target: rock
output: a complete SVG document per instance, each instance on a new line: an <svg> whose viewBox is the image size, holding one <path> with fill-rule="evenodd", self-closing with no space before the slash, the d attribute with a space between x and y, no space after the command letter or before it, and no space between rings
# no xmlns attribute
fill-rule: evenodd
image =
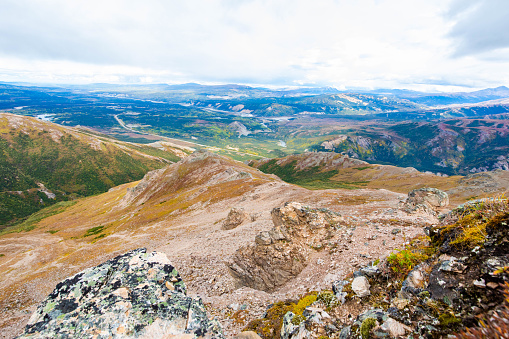
<svg viewBox="0 0 509 339"><path fill-rule="evenodd" d="M261 339L261 338L256 332L250 331L245 331L238 334L233 338L236 339Z"/></svg>
<svg viewBox="0 0 509 339"><path fill-rule="evenodd" d="M409 303L409 301L408 299L404 299L396 298L392 300L392 305L398 309L401 310L405 308Z"/></svg>
<svg viewBox="0 0 509 339"><path fill-rule="evenodd" d="M223 230L230 230L235 228L241 225L244 221L248 220L249 216L244 210L243 208L237 208L233 207L230 211L225 221L223 222L222 227Z"/></svg>
<svg viewBox="0 0 509 339"><path fill-rule="evenodd" d="M409 192L408 197L405 202L403 208L406 212L411 213L422 212L429 213L435 215L438 208L441 208L449 205L449 201L448 194L442 191L435 188L419 188L421 189L416 189Z"/></svg>
<svg viewBox="0 0 509 339"><path fill-rule="evenodd" d="M367 266L360 269L361 272L366 276L373 277L377 276L381 272L377 265L373 265L375 266Z"/></svg>
<svg viewBox="0 0 509 339"><path fill-rule="evenodd" d="M397 338L403 336L408 332L411 332L412 330L411 328L389 317L385 320L385 321L381 326L382 329L388 332L391 337Z"/></svg>
<svg viewBox="0 0 509 339"><path fill-rule="evenodd" d="M482 279L476 280L474 280L473 283L474 286L482 288L485 288L486 286L485 280L481 278Z"/></svg>
<svg viewBox="0 0 509 339"><path fill-rule="evenodd" d="M356 294L357 296L362 297L369 295L370 295L370 285L366 277L362 276L354 278L354 279L352 283L352 289Z"/></svg>
<svg viewBox="0 0 509 339"><path fill-rule="evenodd" d="M269 232L265 231L264 232L260 232L255 238L255 243L259 245L270 245L272 242Z"/></svg>
<svg viewBox="0 0 509 339"><path fill-rule="evenodd" d="M401 229L397 228L393 228L395 229L392 229L391 233L392 235L396 235L400 233L401 233Z"/></svg>
<svg viewBox="0 0 509 339"><path fill-rule="evenodd" d="M235 254L228 266L230 273L236 279L237 287L246 286L256 289L270 292L299 274L307 265L309 254L317 248L321 247L325 240L338 225L342 218L337 214L325 209L318 210L303 206L297 202L287 203L282 207L273 209L271 213L274 225L270 231L259 233L255 238L255 244L241 247Z"/></svg>
<svg viewBox="0 0 509 339"><path fill-rule="evenodd" d="M280 334L281 339L286 339L293 338L291 337L298 332L299 326L292 323L292 320L295 315L295 314L291 312L287 312L284 316Z"/></svg>
<svg viewBox="0 0 509 339"><path fill-rule="evenodd" d="M440 265L439 270L448 272L461 273L466 269L466 265L463 264L462 261L457 259L453 257L452 256L450 260L444 260Z"/></svg>
<svg viewBox="0 0 509 339"><path fill-rule="evenodd" d="M407 277L403 283L403 286L408 286L415 289L422 288L424 288L426 283L426 276L425 272L429 267L429 266L423 263L418 266L411 271L407 276Z"/></svg>
<svg viewBox="0 0 509 339"><path fill-rule="evenodd" d="M201 299L188 297L184 283L175 269L168 260L165 254L156 252L146 253L146 249L137 249L114 258L98 266L87 269L59 283L54 290L39 306L28 322L24 332L19 338L43 338L92 337L100 333L100 338L120 337L159 338L163 337L198 338L224 338L219 323L214 320L209 320Z"/></svg>
<svg viewBox="0 0 509 339"><path fill-rule="evenodd" d="M337 300L339 300L341 304L344 304L346 300L347 293L343 291L344 285L345 287L348 283L348 281L344 280L340 281L334 281L332 284L332 288Z"/></svg>

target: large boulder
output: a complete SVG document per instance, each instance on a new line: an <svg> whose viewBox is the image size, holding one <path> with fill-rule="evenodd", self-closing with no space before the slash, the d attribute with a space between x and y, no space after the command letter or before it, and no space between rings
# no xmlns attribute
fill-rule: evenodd
<svg viewBox="0 0 509 339"><path fill-rule="evenodd" d="M447 193L438 189L434 188L421 188L419 189L415 189L409 192L406 200L404 204L404 210L409 213L422 212L433 214L435 214L438 209L445 207L449 205L449 198Z"/></svg>
<svg viewBox="0 0 509 339"><path fill-rule="evenodd" d="M59 283L54 290L39 306L28 322L24 332L19 338L171 338L224 338L219 323L214 320L209 320L201 299L188 297L184 283L176 270L170 263L165 254L156 252L148 253L142 248L116 257L98 266L87 269Z"/></svg>
<svg viewBox="0 0 509 339"><path fill-rule="evenodd" d="M283 207L273 209L271 213L274 225L271 230L262 232L255 237L255 244L241 247L235 254L229 265L230 272L237 281L238 286L246 286L265 291L272 291L296 276L306 267L309 254L315 249L321 248L325 239L329 236L342 219L338 214L325 209L313 209L292 201L292 203L286 203Z"/></svg>
<svg viewBox="0 0 509 339"><path fill-rule="evenodd" d="M226 219L223 223L222 225L222 229L226 230L230 230L235 228L239 226L245 221L247 220L249 216L248 215L244 210L243 208L239 208L233 207L230 211Z"/></svg>

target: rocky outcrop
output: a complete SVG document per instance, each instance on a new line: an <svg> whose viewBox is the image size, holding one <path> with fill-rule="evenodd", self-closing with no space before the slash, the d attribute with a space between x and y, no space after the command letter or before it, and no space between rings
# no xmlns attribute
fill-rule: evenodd
<svg viewBox="0 0 509 339"><path fill-rule="evenodd" d="M509 312L509 221L509 202L505 199L485 199L473 204L466 204L455 209L442 219L441 225L426 229L429 238L422 236L412 240L405 248L354 272L343 280L332 282L333 293L327 290L309 293L294 301L292 305L302 305L286 308L280 319L280 327L273 328L285 339L330 337L346 339L389 338L507 338L507 316ZM284 307L280 301L267 310L265 318L260 322L266 325L265 319ZM471 329L457 336L466 326ZM483 325L475 329L480 323L483 319Z"/></svg>
<svg viewBox="0 0 509 339"><path fill-rule="evenodd" d="M223 230L230 230L235 228L241 225L244 221L248 220L249 216L244 210L243 208L239 208L233 207L230 211L225 221L223 222L222 227Z"/></svg>
<svg viewBox="0 0 509 339"><path fill-rule="evenodd" d="M98 266L83 271L59 283L54 290L39 306L28 322L24 332L19 338L160 338L224 338L218 322L209 320L201 299L188 297L184 283L178 273L168 260L165 254L155 252L147 253L145 249L137 249L110 260Z"/></svg>
<svg viewBox="0 0 509 339"><path fill-rule="evenodd" d="M409 192L408 197L405 202L403 208L406 212L411 213L421 212L428 213L436 215L438 209L445 207L449 205L449 198L447 193L435 188L419 188L421 189L416 189Z"/></svg>
<svg viewBox="0 0 509 339"><path fill-rule="evenodd" d="M338 214L325 209L318 210L305 207L297 202L287 203L282 207L273 209L271 213L274 225L270 231L265 231L258 234L253 245L241 247L234 256L232 261L229 265L230 272L240 286L246 286L265 291L272 291L300 273L307 265L309 255L313 250L321 248L323 242L339 224L342 219Z"/></svg>

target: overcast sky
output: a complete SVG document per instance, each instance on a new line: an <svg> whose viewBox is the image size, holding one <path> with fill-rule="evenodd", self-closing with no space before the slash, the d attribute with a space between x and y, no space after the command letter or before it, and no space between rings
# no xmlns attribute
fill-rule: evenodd
<svg viewBox="0 0 509 339"><path fill-rule="evenodd" d="M509 85L509 0L177 0L0 0L0 81L17 81L59 83L84 83L99 82L122 83L181 83L186 82L259 84L281 86L334 86L340 88L405 88L423 90L460 90Z"/></svg>

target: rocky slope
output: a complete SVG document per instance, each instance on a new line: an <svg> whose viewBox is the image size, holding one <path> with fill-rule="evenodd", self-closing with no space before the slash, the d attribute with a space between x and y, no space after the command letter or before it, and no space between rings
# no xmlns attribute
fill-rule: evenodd
<svg viewBox="0 0 509 339"><path fill-rule="evenodd" d="M21 219L55 202L68 200L80 196L86 196L102 193L117 185L141 179L146 172L179 160L174 154L145 146L117 141L74 128L68 128L33 118L4 113L0 113L0 120L0 200L0 227Z"/></svg>
<svg viewBox="0 0 509 339"><path fill-rule="evenodd" d="M64 211L37 221L31 231L0 236L0 286L1 336L7 338L20 334L38 304L64 279L126 252L142 247L166 254L185 281L189 297L201 297L210 315L218 318L227 337L240 332L250 321L263 316L269 304L301 295L308 291L328 289L333 282L346 279L349 273L408 244L409 240L424 233L424 227L438 225L439 221L434 213L424 210L408 211L407 195L382 189L345 189L309 190L283 182L278 178L236 161L206 152L197 152L175 164L149 173L140 181L116 187L103 194L79 200ZM250 266L264 273L267 287L250 282L255 277L248 275ZM293 257L287 253L297 253L302 263L288 265L285 260ZM237 276L232 271L234 265L243 268ZM273 260L264 260L264 252L272 255Z"/></svg>
<svg viewBox="0 0 509 339"><path fill-rule="evenodd" d="M506 338L508 326L504 317L509 309L509 304L506 300L509 292L509 242L507 224L509 220L509 204L507 200L488 199L462 206L445 215L440 225L426 229L429 235L416 238L404 248L361 268L346 279L333 282L328 289L305 293L300 300L278 302L266 312L265 317L251 322L246 328L256 330L264 338L408 338L431 338L446 337L462 331L457 338Z"/></svg>
<svg viewBox="0 0 509 339"><path fill-rule="evenodd" d="M59 213L37 221L31 231L0 235L0 284L1 334L8 338L19 332L36 306L61 280L122 253L141 247L166 253L186 282L189 296L200 295L212 314L219 318L227 335L237 332L251 319L262 315L267 305L281 297L295 295L309 288L325 287L336 277L380 253L388 253L411 236L422 232L422 226L437 222L435 217L423 214L409 215L400 209L400 202L406 195L383 190L309 190L282 182L277 178L235 161L209 153L196 153L180 162L150 173L141 181L120 186L100 195L78 200L76 204ZM327 208L336 213L340 213L346 225L339 233L343 239L333 251L312 251L305 267L297 276L270 293L246 287L240 288L235 278L230 275L228 265L240 247L253 244L255 236L274 227L271 211L289 201L296 201L314 208ZM233 207L244 210L241 224L225 230L228 215Z"/></svg>

